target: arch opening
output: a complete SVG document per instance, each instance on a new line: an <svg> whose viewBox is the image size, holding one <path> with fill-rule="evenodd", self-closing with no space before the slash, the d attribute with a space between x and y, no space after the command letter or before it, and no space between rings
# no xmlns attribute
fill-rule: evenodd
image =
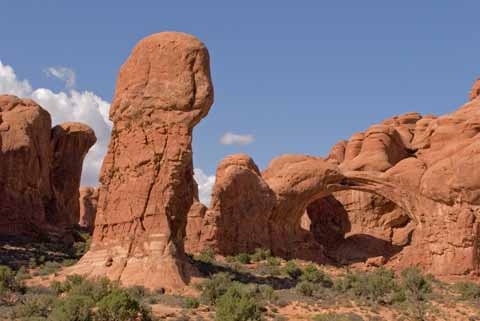
<svg viewBox="0 0 480 321"><path fill-rule="evenodd" d="M301 221L302 228L310 232L316 241L324 247L324 255L336 264L351 264L366 261L370 258L383 257L386 261L401 251L404 247L409 245L415 224L408 213L394 202L378 194L354 189L350 189L342 191L335 192L330 195L318 199L312 202L307 206Z"/></svg>

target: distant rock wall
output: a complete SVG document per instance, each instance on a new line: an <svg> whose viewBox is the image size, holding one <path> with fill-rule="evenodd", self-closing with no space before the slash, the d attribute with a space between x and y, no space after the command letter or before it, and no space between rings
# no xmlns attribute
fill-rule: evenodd
<svg viewBox="0 0 480 321"><path fill-rule="evenodd" d="M20 99L14 96L5 95L0 97L0 204L0 236L24 236L36 238L45 237L69 244L73 242L72 228L78 221L79 212L78 191L84 157L96 140L94 132L88 126L78 123L65 123L51 128L51 118L47 111L30 99Z"/></svg>

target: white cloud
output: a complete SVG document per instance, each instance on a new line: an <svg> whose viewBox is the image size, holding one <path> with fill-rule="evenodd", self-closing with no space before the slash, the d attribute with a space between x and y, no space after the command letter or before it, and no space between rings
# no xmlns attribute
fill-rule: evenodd
<svg viewBox="0 0 480 321"><path fill-rule="evenodd" d="M231 132L226 132L220 139L220 143L224 145L246 145L250 144L255 141L255 137L254 136L250 134L246 135L235 134Z"/></svg>
<svg viewBox="0 0 480 321"><path fill-rule="evenodd" d="M21 97L25 97L29 95L32 91L32 89L28 81L25 80L21 81L17 80L16 75L12 67L5 65L0 61L0 93L8 93L16 95Z"/></svg>
<svg viewBox="0 0 480 321"><path fill-rule="evenodd" d="M75 72L71 69L66 67L50 67L45 70L45 72L48 76L52 76L61 80L65 82L65 84L66 88L72 88L75 86L76 80L76 76Z"/></svg>
<svg viewBox="0 0 480 321"><path fill-rule="evenodd" d="M82 175L82 185L97 185L100 168L107 150L112 125L108 119L108 112L110 104L92 92L86 91L80 92L72 89L67 92L60 92L56 93L48 89L43 88L33 89L27 80L18 80L12 67L5 65L0 62L0 94L12 94L24 98L31 98L38 102L44 108L49 111L52 117L52 121L54 125L68 121L82 122L90 126L94 130L97 137L97 142L90 150L85 159Z"/></svg>
<svg viewBox="0 0 480 321"><path fill-rule="evenodd" d="M215 182L215 176L213 175L209 176L204 173L203 170L199 169L200 168L195 168L194 171L194 178L198 185L199 197L200 201L205 205L208 206L210 205L211 197L212 190Z"/></svg>

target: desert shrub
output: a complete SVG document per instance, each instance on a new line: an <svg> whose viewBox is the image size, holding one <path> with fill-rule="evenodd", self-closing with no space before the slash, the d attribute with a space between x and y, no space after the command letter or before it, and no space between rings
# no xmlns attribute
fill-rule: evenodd
<svg viewBox="0 0 480 321"><path fill-rule="evenodd" d="M313 318L313 321L363 321L362 317L354 313L333 313L332 312L328 313L315 315Z"/></svg>
<svg viewBox="0 0 480 321"><path fill-rule="evenodd" d="M253 254L251 256L251 260L255 262L259 262L260 261L265 260L270 257L271 257L271 253L270 249L267 249L257 248Z"/></svg>
<svg viewBox="0 0 480 321"><path fill-rule="evenodd" d="M319 284L325 287L332 287L333 285L332 279L325 272L318 269L313 264L309 264L304 270L301 276L300 275L300 280L317 284Z"/></svg>
<svg viewBox="0 0 480 321"><path fill-rule="evenodd" d="M145 287L136 285L137 286L133 286L126 288L126 290L130 296L136 300L142 301L146 296L147 297L151 295L151 292L147 289Z"/></svg>
<svg viewBox="0 0 480 321"><path fill-rule="evenodd" d="M188 309L195 309L199 307L199 302L197 299L190 297L186 297L183 301L182 307Z"/></svg>
<svg viewBox="0 0 480 321"><path fill-rule="evenodd" d="M71 278L67 278L65 287L66 286L69 295L73 295L86 296L90 297L96 302L97 302L106 296L111 292L118 288L118 284L104 277L93 280L88 280L80 276L71 276Z"/></svg>
<svg viewBox="0 0 480 321"><path fill-rule="evenodd" d="M276 276L281 274L281 270L279 266L271 265L267 264L269 263L262 262L255 267L255 272L261 275L263 275Z"/></svg>
<svg viewBox="0 0 480 321"><path fill-rule="evenodd" d="M432 287L430 281L422 274L418 268L407 268L401 272L401 290L405 300L408 305L407 308L415 319L420 320L425 320L426 314L430 306L428 300L429 296L432 292Z"/></svg>
<svg viewBox="0 0 480 321"><path fill-rule="evenodd" d="M267 260L267 265L272 266L280 266L281 262L282 261L278 258L272 256L268 256L270 257L267 257L266 262Z"/></svg>
<svg viewBox="0 0 480 321"><path fill-rule="evenodd" d="M255 298L238 283L234 282L222 296L217 299L216 306L216 321L252 321L261 320L262 316L261 308L257 303Z"/></svg>
<svg viewBox="0 0 480 321"><path fill-rule="evenodd" d="M236 260L240 263L244 264L248 264L251 263L251 258L249 254L247 253L241 253L236 256Z"/></svg>
<svg viewBox="0 0 480 321"><path fill-rule="evenodd" d="M47 318L51 311L57 300L57 296L50 294L38 293L29 293L24 296L21 303L15 306L12 319L15 318L27 319L40 318Z"/></svg>
<svg viewBox="0 0 480 321"><path fill-rule="evenodd" d="M397 297L398 299L399 287L395 280L395 276L393 272L383 268L379 268L372 272L358 272L354 273L349 271L345 276L337 281L334 287L341 292L352 292L355 296L379 303L391 304Z"/></svg>
<svg viewBox="0 0 480 321"><path fill-rule="evenodd" d="M218 273L214 275L211 279L204 281L199 287L201 291L201 300L205 303L210 305L214 305L219 297L226 293L228 289L232 284L232 277L230 274L221 272L223 273Z"/></svg>
<svg viewBox="0 0 480 321"><path fill-rule="evenodd" d="M422 274L418 268L407 268L401 272L402 282L402 286L407 296L413 299L418 301L422 301L426 300L428 296L432 291L432 287L430 281Z"/></svg>
<svg viewBox="0 0 480 321"><path fill-rule="evenodd" d="M204 263L214 263L215 261L215 254L212 248L206 248L202 250L195 258L197 260Z"/></svg>
<svg viewBox="0 0 480 321"><path fill-rule="evenodd" d="M301 276L303 272L294 261L291 260L287 262L284 268L284 271L286 275L293 279L297 279Z"/></svg>
<svg viewBox="0 0 480 321"><path fill-rule="evenodd" d="M44 276L56 273L61 267L61 266L58 262L48 261L40 267L38 273L40 276Z"/></svg>
<svg viewBox="0 0 480 321"><path fill-rule="evenodd" d="M15 277L17 281L18 282L22 282L26 280L31 278L31 275L27 272L25 267L21 266L17 271Z"/></svg>
<svg viewBox="0 0 480 321"><path fill-rule="evenodd" d="M476 299L480 298L480 285L477 284L472 282L459 282L461 283L456 283L453 288L456 292L460 294L460 299L465 300L469 300Z"/></svg>
<svg viewBox="0 0 480 321"><path fill-rule="evenodd" d="M262 299L271 302L277 300L278 297L277 296L274 291L274 290L271 286L267 285L261 285L258 287L258 291L260 294Z"/></svg>
<svg viewBox="0 0 480 321"><path fill-rule="evenodd" d="M22 289L22 286L20 282L16 279L16 275L14 271L13 270L6 266L1 266L0 264L0 295L4 294L8 292L14 292L18 291Z"/></svg>
<svg viewBox="0 0 480 321"><path fill-rule="evenodd" d="M298 283L295 288L298 293L305 296L313 296L315 292L318 288L318 285L312 282L308 281L302 281Z"/></svg>
<svg viewBox="0 0 480 321"><path fill-rule="evenodd" d="M95 321L130 321L134 320L143 321L151 320L149 312L136 300L131 297L126 290L117 288L98 302L97 307L98 309L95 316Z"/></svg>
<svg viewBox="0 0 480 321"><path fill-rule="evenodd" d="M56 303L48 317L48 321L91 321L93 317L93 313L92 310L95 305L95 303L92 298L84 295L69 295Z"/></svg>

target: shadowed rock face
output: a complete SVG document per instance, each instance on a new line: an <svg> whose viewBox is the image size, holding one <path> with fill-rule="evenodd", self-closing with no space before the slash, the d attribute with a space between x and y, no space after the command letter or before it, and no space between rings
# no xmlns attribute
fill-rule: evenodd
<svg viewBox="0 0 480 321"><path fill-rule="evenodd" d="M72 226L77 223L79 214L78 195L83 160L90 147L95 143L96 138L92 130L88 126L77 123L65 123L51 128L51 119L49 113L30 99L20 99L14 96L0 96L0 204L0 234L7 235L36 237L43 236L69 243L73 242Z"/></svg>
<svg viewBox="0 0 480 321"><path fill-rule="evenodd" d="M218 168L216 185L212 195L212 205L206 216L204 246L211 246L220 253L232 254L258 247L270 247L276 255L312 257L317 261L328 262L327 256L341 262L341 256L358 253L352 245L365 244L365 255L355 258L362 260L369 256L380 254L390 259L387 264L395 268L417 265L436 275L459 275L478 272L478 218L480 214L480 105L477 81L472 90L471 101L454 112L440 117L410 113L391 118L335 145L326 161L301 155L288 155L275 159L261 175L250 166L237 167L226 175L223 166ZM234 239L227 239L228 231L237 231ZM228 158L223 162L232 163L234 156ZM224 193L233 188L233 192L224 197ZM221 245L225 242L229 245L227 250ZM259 233L260 225L264 226L263 233ZM264 202L257 205L257 197ZM351 239L346 244L341 238ZM268 200L268 206L263 205Z"/></svg>
<svg viewBox="0 0 480 321"><path fill-rule="evenodd" d="M98 189L93 187L81 187L79 191L80 214L78 223L80 227L87 231L87 232L92 233L94 229L94 226L97 208L98 200Z"/></svg>
<svg viewBox="0 0 480 321"><path fill-rule="evenodd" d="M101 170L98 207L91 249L74 269L74 273L85 273L91 275L105 275L126 285L136 284L151 288L163 287L167 289L179 288L188 282L189 266L184 251L184 240L187 215L195 196L192 160L192 129L208 113L213 101L213 89L210 78L209 57L206 47L194 37L183 33L166 32L149 36L138 43L121 69L109 118L114 122L110 145Z"/></svg>

